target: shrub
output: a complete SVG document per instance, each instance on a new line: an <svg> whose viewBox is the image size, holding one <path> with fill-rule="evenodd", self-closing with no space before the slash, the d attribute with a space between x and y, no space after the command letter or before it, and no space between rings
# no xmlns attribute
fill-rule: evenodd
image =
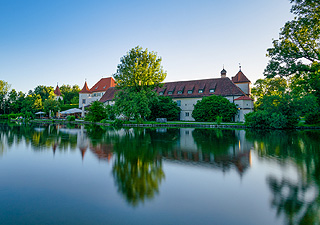
<svg viewBox="0 0 320 225"><path fill-rule="evenodd" d="M217 116L216 119L217 124L220 125L222 121L222 116Z"/></svg>
<svg viewBox="0 0 320 225"><path fill-rule="evenodd" d="M66 120L69 121L75 121L75 116L71 115L70 115L68 116L67 116Z"/></svg>
<svg viewBox="0 0 320 225"><path fill-rule="evenodd" d="M115 119L113 123L112 122L112 126L117 127L115 128L119 128L123 126L124 122L124 121L119 119Z"/></svg>
<svg viewBox="0 0 320 225"><path fill-rule="evenodd" d="M85 118L86 121L98 122L102 120L103 119L107 118L106 107L105 109L104 104L98 101L94 101L91 105L88 110L88 112Z"/></svg>
<svg viewBox="0 0 320 225"><path fill-rule="evenodd" d="M293 117L289 117L289 118L281 113L272 113L262 110L258 111L249 113L245 115L245 125L254 128L264 128L277 129L292 128L296 123L292 122L294 121ZM292 121L289 120L291 119Z"/></svg>
<svg viewBox="0 0 320 225"><path fill-rule="evenodd" d="M217 116L222 116L223 121L227 122L232 121L237 112L237 108L235 104L234 103L230 103L229 100L221 96L211 95L213 96L205 97L194 106L194 109L192 113L192 117L197 121L204 122L212 122L216 120Z"/></svg>
<svg viewBox="0 0 320 225"><path fill-rule="evenodd" d="M8 119L8 116L10 115L6 114L2 114L1 116L0 114L0 119Z"/></svg>
<svg viewBox="0 0 320 225"><path fill-rule="evenodd" d="M172 121L179 120L180 113L181 109L177 104L175 101L173 101L171 97L165 96L159 96L157 97L152 99L149 105L150 111L151 109L151 113L148 117L147 120L151 121L155 121L157 117L158 118L167 118L168 121Z"/></svg>
<svg viewBox="0 0 320 225"><path fill-rule="evenodd" d="M306 113L305 119L305 123L308 124L319 124L320 122L320 112L318 111L313 111L315 112L311 112L307 114Z"/></svg>

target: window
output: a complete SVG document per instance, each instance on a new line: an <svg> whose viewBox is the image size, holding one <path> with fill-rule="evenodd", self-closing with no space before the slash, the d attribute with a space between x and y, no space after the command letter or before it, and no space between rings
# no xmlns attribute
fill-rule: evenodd
<svg viewBox="0 0 320 225"><path fill-rule="evenodd" d="M163 95L163 92L159 92L159 95Z"/></svg>
<svg viewBox="0 0 320 225"><path fill-rule="evenodd" d="M96 93L94 93L93 96L94 98L96 95Z"/></svg>
<svg viewBox="0 0 320 225"><path fill-rule="evenodd" d="M170 91L169 90L168 95L172 95L172 91Z"/></svg>
<svg viewBox="0 0 320 225"><path fill-rule="evenodd" d="M182 91L179 91L176 93L181 94L182 94Z"/></svg>
<svg viewBox="0 0 320 225"><path fill-rule="evenodd" d="M94 89L98 89L98 85L97 87Z"/></svg>
<svg viewBox="0 0 320 225"><path fill-rule="evenodd" d="M199 93L203 93L203 89L199 89L198 93L199 91Z"/></svg>
<svg viewBox="0 0 320 225"><path fill-rule="evenodd" d="M187 117L189 117L189 112L186 112L185 115Z"/></svg>
<svg viewBox="0 0 320 225"><path fill-rule="evenodd" d="M177 100L177 106L181 106L181 100Z"/></svg>
<svg viewBox="0 0 320 225"><path fill-rule="evenodd" d="M210 93L214 93L214 89L210 89L209 91Z"/></svg>
<svg viewBox="0 0 320 225"><path fill-rule="evenodd" d="M187 94L188 92L188 94L192 94L193 91L192 90L188 90Z"/></svg>
<svg viewBox="0 0 320 225"><path fill-rule="evenodd" d="M82 102L82 104L86 104L86 99L83 99Z"/></svg>

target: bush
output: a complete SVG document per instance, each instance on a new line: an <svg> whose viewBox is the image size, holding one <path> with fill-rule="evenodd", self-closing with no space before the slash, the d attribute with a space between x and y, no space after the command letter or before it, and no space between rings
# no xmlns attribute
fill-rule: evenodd
<svg viewBox="0 0 320 225"><path fill-rule="evenodd" d="M278 129L291 128L297 123L293 123L293 117L288 119L289 118L281 113L272 113L262 110L258 111L249 113L245 115L245 125L249 127L263 129L261 128ZM292 121L289 120L291 119Z"/></svg>
<svg viewBox="0 0 320 225"><path fill-rule="evenodd" d="M149 105L150 111L151 109L151 113L148 117L147 120L151 121L155 121L157 117L158 118L167 118L168 121L172 121L179 120L181 108L177 105L177 103L173 101L171 97L163 96L159 96L152 99Z"/></svg>
<svg viewBox="0 0 320 225"><path fill-rule="evenodd" d="M222 121L222 116L217 116L216 119L217 124L220 125Z"/></svg>
<svg viewBox="0 0 320 225"><path fill-rule="evenodd" d="M10 115L6 114L2 114L1 116L0 114L0 119L4 119L2 120L8 119L8 116Z"/></svg>
<svg viewBox="0 0 320 225"><path fill-rule="evenodd" d="M230 103L229 100L221 96L211 95L213 96L205 97L194 106L194 109L192 113L192 117L197 121L204 122L212 122L216 120L217 116L221 116L223 120L223 121L228 122L232 121L237 112L237 108L235 104L234 103Z"/></svg>
<svg viewBox="0 0 320 225"><path fill-rule="evenodd" d="M68 116L67 116L66 120L69 121L75 121L75 116L71 115L70 115Z"/></svg>
<svg viewBox="0 0 320 225"><path fill-rule="evenodd" d="M320 122L320 112L318 111L313 111L315 112L311 112L307 114L306 113L305 120L305 124L319 124Z"/></svg>
<svg viewBox="0 0 320 225"><path fill-rule="evenodd" d="M100 120L105 119L107 118L107 114L106 109L104 106L104 104L98 101L94 101L91 105L88 110L88 112L85 118L86 121L97 122L102 121Z"/></svg>
<svg viewBox="0 0 320 225"><path fill-rule="evenodd" d="M112 122L112 126L116 127L117 128L121 128L123 126L124 122L124 121L119 119L115 119L113 123Z"/></svg>

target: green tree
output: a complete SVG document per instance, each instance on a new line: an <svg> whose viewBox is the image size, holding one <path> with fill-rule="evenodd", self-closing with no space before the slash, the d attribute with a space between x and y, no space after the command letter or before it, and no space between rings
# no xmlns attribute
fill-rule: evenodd
<svg viewBox="0 0 320 225"><path fill-rule="evenodd" d="M115 99L115 109L118 115L124 115L128 120L133 117L137 120L145 119L147 117L151 114L151 110L149 109L149 105L150 101L154 96L155 98L156 93L152 91L148 93L147 91L143 90L142 90L138 92L130 91L130 89L126 89L118 92L117 93Z"/></svg>
<svg viewBox="0 0 320 225"><path fill-rule="evenodd" d="M80 89L78 85L75 85L71 87L71 85L62 85L60 88L61 93L63 97L65 105L66 104L74 104L73 102L77 102L75 104L77 104L79 100L79 95Z"/></svg>
<svg viewBox="0 0 320 225"><path fill-rule="evenodd" d="M157 56L156 52L148 52L148 49L143 50L141 46L136 46L138 47L133 48L124 56L120 59L120 63L117 68L117 72L113 76L116 82L119 89L121 89L129 87L138 92L142 90L151 89L159 86L161 82L165 79L167 74L163 69L161 65L162 58Z"/></svg>
<svg viewBox="0 0 320 225"><path fill-rule="evenodd" d="M95 122L99 122L103 119L106 119L107 117L106 109L103 103L102 103L98 101L94 101L91 105L87 111L88 111L87 116L86 114L85 120Z"/></svg>
<svg viewBox="0 0 320 225"><path fill-rule="evenodd" d="M30 112L34 113L43 109L43 105L41 96L38 94L34 94L32 95L28 95L25 99L22 104L22 110L20 110L24 113L26 112Z"/></svg>
<svg viewBox="0 0 320 225"><path fill-rule="evenodd" d="M117 88L120 89L115 96L116 106L117 113L125 115L129 119L133 117L138 120L144 119L150 115L149 103L155 95L154 88L160 86L160 83L166 78L166 74L161 65L161 57L158 57L155 52L148 52L147 48L144 50L138 46L129 51L127 54L120 59L120 63L117 68L117 72L113 76L117 84Z"/></svg>
<svg viewBox="0 0 320 225"><path fill-rule="evenodd" d="M216 120L217 116L222 116L223 121L232 121L234 117L237 113L237 108L235 104L234 103L230 103L229 100L221 96L212 95L212 96L205 97L194 106L194 109L192 113L192 117L197 121L207 122L214 121Z"/></svg>
<svg viewBox="0 0 320 225"><path fill-rule="evenodd" d="M57 101L53 99L48 99L43 102L43 107L45 112L48 113L51 111L51 116L55 115L60 109L60 103Z"/></svg>
<svg viewBox="0 0 320 225"><path fill-rule="evenodd" d="M179 120L179 116L180 114L181 108L177 106L177 103L173 101L171 97L165 96L159 96L151 100L149 108L150 106L151 113L149 117L146 119L154 121L158 118L167 118L167 120L172 121Z"/></svg>
<svg viewBox="0 0 320 225"><path fill-rule="evenodd" d="M48 99L54 99L54 91L53 87L49 86L39 85L34 89L34 94L39 95L40 95L40 96L42 100L42 102L43 102Z"/></svg>
<svg viewBox="0 0 320 225"><path fill-rule="evenodd" d="M281 30L279 40L273 40L273 47L268 49L268 55L271 59L266 68L264 73L266 77L285 76L290 76L292 75L299 78L300 84L309 92L314 93L320 103L320 47L319 43L320 39L320 1L300 0L290 0L293 5L291 11L296 16L292 21L288 21Z"/></svg>

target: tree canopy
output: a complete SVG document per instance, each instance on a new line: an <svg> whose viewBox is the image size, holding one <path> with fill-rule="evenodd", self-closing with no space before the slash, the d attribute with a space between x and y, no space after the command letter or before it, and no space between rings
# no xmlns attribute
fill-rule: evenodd
<svg viewBox="0 0 320 225"><path fill-rule="evenodd" d="M235 104L234 103L230 103L229 100L221 96L212 95L212 96L205 97L194 106L194 109L192 113L192 117L197 121L205 122L209 122L216 121L217 116L222 116L222 120L227 122L232 121L234 117L237 113L237 108Z"/></svg>
<svg viewBox="0 0 320 225"><path fill-rule="evenodd" d="M158 86L166 77L166 73L163 69L161 65L162 58L157 56L157 53L153 52L149 52L148 49L143 50L141 46L136 46L138 47L133 48L124 56L120 59L120 63L117 68L117 72L113 76L117 84L117 87L121 89L129 87L137 91L148 88L151 89Z"/></svg>
<svg viewBox="0 0 320 225"><path fill-rule="evenodd" d="M300 84L304 85L305 89L312 92L320 99L320 18L320 1L302 0L290 0L293 4L291 11L296 17L292 20L287 22L281 30L280 32L279 39L273 41L273 47L268 49L268 53L267 56L271 58L264 72L265 76L269 77L282 76L290 76L292 75L300 78Z"/></svg>

